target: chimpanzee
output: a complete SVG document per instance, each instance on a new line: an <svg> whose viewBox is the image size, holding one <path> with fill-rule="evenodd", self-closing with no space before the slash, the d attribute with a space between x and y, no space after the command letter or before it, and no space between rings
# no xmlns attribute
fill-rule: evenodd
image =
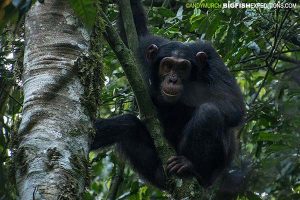
<svg viewBox="0 0 300 200"><path fill-rule="evenodd" d="M144 78L147 83L153 102L157 109L159 118L164 128L164 136L178 153L169 159L166 168L167 172L182 177L195 177L204 188L211 185L217 177L231 162L235 149L235 143L234 128L241 124L244 113L244 105L241 92L234 78L229 72L219 55L209 43L202 41L198 41L191 43L183 43L151 35L147 29L144 11L140 0L131 0L131 5L140 45L137 57L141 64ZM116 143L119 148L127 157L138 173L151 183L160 188L165 188L165 178L161 160L159 158L152 139L144 124L135 116L131 114L126 114L121 116L96 121L96 134L92 149L98 148Z"/></svg>

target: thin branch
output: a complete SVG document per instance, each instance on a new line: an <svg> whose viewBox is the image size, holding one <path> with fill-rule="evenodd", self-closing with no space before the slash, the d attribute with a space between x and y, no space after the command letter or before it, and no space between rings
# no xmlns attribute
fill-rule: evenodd
<svg viewBox="0 0 300 200"><path fill-rule="evenodd" d="M284 23L286 20L290 12L290 8L285 14L285 16L283 18L278 28L278 26L276 22L275 36L274 40L274 44L269 54L266 58L267 67L268 67L270 71L274 74L275 72L275 68L276 67L272 68L272 64L274 61L274 56L275 52L278 47L281 40L284 34L280 34L282 28ZM270 62L267 61L270 60Z"/></svg>
<svg viewBox="0 0 300 200"><path fill-rule="evenodd" d="M262 59L266 57L270 52L262 52L261 54L249 57L250 58L242 60L237 64L242 64L246 63L250 61L253 61L258 59ZM300 52L300 49L290 49L292 50L287 50L279 52L274 53L274 55L277 55L275 56L288 53L296 52Z"/></svg>
<svg viewBox="0 0 300 200"><path fill-rule="evenodd" d="M115 200L117 196L118 190L120 186L123 181L124 170L125 166L124 162L120 161L122 162L118 165L119 167L118 166L116 174L112 179L111 184L109 189L109 193L107 199L108 200Z"/></svg>
<svg viewBox="0 0 300 200"><path fill-rule="evenodd" d="M145 120L148 129L153 137L156 148L157 148L162 161L164 164L170 156L175 154L173 149L162 139L162 130L153 104L150 96L147 90L146 85L137 67L135 59L132 53L126 46L121 39L117 32L112 25L105 14L101 10L101 16L104 20L106 24L104 36L115 53L125 73L131 87L135 95L141 116L142 119Z"/></svg>
<svg viewBox="0 0 300 200"><path fill-rule="evenodd" d="M255 57L250 57L250 58L243 60L242 60L237 64L243 64L248 62L251 61L263 58L269 53L264 53L264 54L253 56Z"/></svg>
<svg viewBox="0 0 300 200"><path fill-rule="evenodd" d="M264 85L269 74L270 70L267 70L267 71L261 84L255 96L251 102L250 105L253 105L254 101L255 102L259 95Z"/></svg>
<svg viewBox="0 0 300 200"><path fill-rule="evenodd" d="M278 59L282 61L296 64L300 64L300 60L298 60L285 56L280 55L279 54Z"/></svg>
<svg viewBox="0 0 300 200"><path fill-rule="evenodd" d="M252 67L248 66L238 69L230 70L230 72L234 72L247 71L256 70L261 69L265 69L266 67L266 65L262 66L258 66L254 65L255 66L257 67Z"/></svg>
<svg viewBox="0 0 300 200"><path fill-rule="evenodd" d="M8 91L4 91L8 93L9 98L11 98L13 100L22 107L24 105L21 103L7 92Z"/></svg>
<svg viewBox="0 0 300 200"><path fill-rule="evenodd" d="M281 71L276 71L275 74L276 75L283 73L289 72L300 68L300 65L286 69L280 70Z"/></svg>

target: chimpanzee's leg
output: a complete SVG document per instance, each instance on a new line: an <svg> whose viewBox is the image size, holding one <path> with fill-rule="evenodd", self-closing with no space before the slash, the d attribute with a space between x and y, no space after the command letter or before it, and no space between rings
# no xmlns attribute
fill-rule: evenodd
<svg viewBox="0 0 300 200"><path fill-rule="evenodd" d="M221 171L225 168L228 163L232 153L233 146L232 138L233 136L226 131L223 117L218 107L211 103L204 103L195 112L192 118L185 127L183 139L179 148L179 156L176 156L169 159L167 168L169 173L174 173L178 175L191 174L196 177L200 184L206 187L212 184Z"/></svg>
<svg viewBox="0 0 300 200"><path fill-rule="evenodd" d="M164 172L161 161L159 158L154 145L153 140L150 135L143 123L135 116L130 114L124 115L109 119L97 120L95 126L96 124L96 135L93 143L91 149L95 149L106 146L116 143L123 154L128 158L130 162L140 175L157 187L164 188L165 186L165 179Z"/></svg>

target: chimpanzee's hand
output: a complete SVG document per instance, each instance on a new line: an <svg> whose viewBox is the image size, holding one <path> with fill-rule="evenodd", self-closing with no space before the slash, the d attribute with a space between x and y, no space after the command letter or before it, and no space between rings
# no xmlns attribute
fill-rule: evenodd
<svg viewBox="0 0 300 200"><path fill-rule="evenodd" d="M170 174L174 174L180 177L183 177L188 176L193 174L194 170L193 164L184 156L172 156L172 157L168 159L167 164L167 172Z"/></svg>

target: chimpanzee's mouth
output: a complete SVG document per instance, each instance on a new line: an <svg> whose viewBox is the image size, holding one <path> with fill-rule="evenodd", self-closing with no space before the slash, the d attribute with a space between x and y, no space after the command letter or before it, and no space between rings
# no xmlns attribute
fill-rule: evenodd
<svg viewBox="0 0 300 200"><path fill-rule="evenodd" d="M171 93L172 92L167 92L164 90L162 90L163 94L170 97L175 97L179 95L179 92L175 92Z"/></svg>

